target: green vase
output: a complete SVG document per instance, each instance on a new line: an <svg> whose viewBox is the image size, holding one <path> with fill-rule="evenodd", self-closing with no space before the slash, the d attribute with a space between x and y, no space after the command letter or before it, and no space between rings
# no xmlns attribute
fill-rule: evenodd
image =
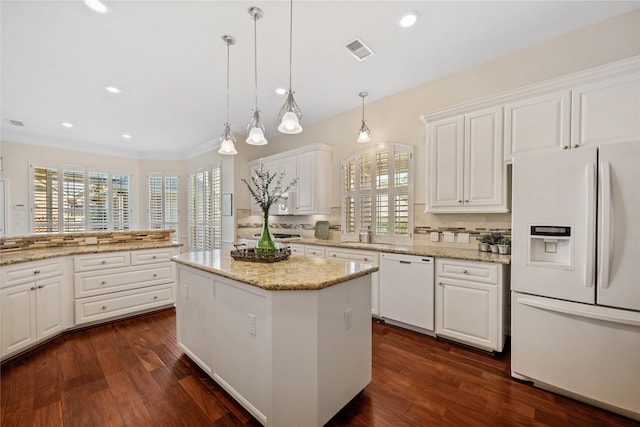
<svg viewBox="0 0 640 427"><path fill-rule="evenodd" d="M263 213L263 223L261 235L256 246L256 253L261 254L274 254L276 251L276 246L270 231L269 226L269 208L263 208L262 215Z"/></svg>

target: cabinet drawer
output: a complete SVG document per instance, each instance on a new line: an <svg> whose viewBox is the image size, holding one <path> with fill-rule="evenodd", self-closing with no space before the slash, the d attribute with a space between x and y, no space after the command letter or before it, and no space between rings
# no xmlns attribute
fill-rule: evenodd
<svg viewBox="0 0 640 427"><path fill-rule="evenodd" d="M176 251L172 248L163 248L159 249L143 250L131 251L131 265L138 265L151 264L170 261L172 256L176 254Z"/></svg>
<svg viewBox="0 0 640 427"><path fill-rule="evenodd" d="M378 256L376 253L350 250L328 249L326 253L326 257L332 259L337 259L349 261L353 261L369 263L374 265L378 265Z"/></svg>
<svg viewBox="0 0 640 427"><path fill-rule="evenodd" d="M305 247L304 245L296 244L290 244L288 245L291 251L291 254L294 254L305 255Z"/></svg>
<svg viewBox="0 0 640 427"><path fill-rule="evenodd" d="M498 284L498 265L494 263L490 263L473 261L463 261L437 258L436 263L436 277L449 278L464 280L468 280L485 283Z"/></svg>
<svg viewBox="0 0 640 427"><path fill-rule="evenodd" d="M117 317L171 304L175 302L175 284L166 284L110 294L103 296L86 298L75 301L75 315L76 325L94 321Z"/></svg>
<svg viewBox="0 0 640 427"><path fill-rule="evenodd" d="M305 246L305 256L312 256L324 258L326 254L326 249L322 247L309 246Z"/></svg>
<svg viewBox="0 0 640 427"><path fill-rule="evenodd" d="M2 281L1 280L2 288L38 279L42 279L52 277L63 274L66 261L64 257L51 258L53 259L28 262L3 267L0 269Z"/></svg>
<svg viewBox="0 0 640 427"><path fill-rule="evenodd" d="M129 268L114 270L108 273L103 272L95 273L75 273L74 278L75 297L78 298L108 293L175 281L175 266L171 263L166 263L163 265L156 266L152 268L141 268L137 269Z"/></svg>
<svg viewBox="0 0 640 427"><path fill-rule="evenodd" d="M125 267L130 265L130 255L128 251L122 251L120 252L113 252L97 254L75 256L73 261L74 265L74 272L92 271L107 268Z"/></svg>

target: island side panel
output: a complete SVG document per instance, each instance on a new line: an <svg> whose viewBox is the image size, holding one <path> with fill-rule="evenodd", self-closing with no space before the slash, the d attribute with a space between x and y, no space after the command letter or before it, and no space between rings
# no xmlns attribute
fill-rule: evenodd
<svg viewBox="0 0 640 427"><path fill-rule="evenodd" d="M178 264L178 276L176 314L176 336L178 344L183 348L186 354L208 374L212 376L214 360L213 351L214 347L213 336L213 318L214 296L213 277L208 273L186 266Z"/></svg>
<svg viewBox="0 0 640 427"><path fill-rule="evenodd" d="M289 425L322 426L341 409L371 381L371 274L315 291L281 291L272 293L273 371L272 405L273 411L268 425L276 426Z"/></svg>
<svg viewBox="0 0 640 427"><path fill-rule="evenodd" d="M272 425L268 420L271 408L269 394L271 379L271 328L268 316L271 292L259 288L216 276L214 280L214 358L215 362L214 379L224 388L263 424Z"/></svg>

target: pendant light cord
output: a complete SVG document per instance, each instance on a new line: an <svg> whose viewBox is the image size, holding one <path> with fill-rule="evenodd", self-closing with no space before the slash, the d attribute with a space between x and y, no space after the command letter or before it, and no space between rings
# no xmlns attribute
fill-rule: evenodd
<svg viewBox="0 0 640 427"><path fill-rule="evenodd" d="M254 67L255 89L255 108L258 112L258 82L257 51L257 14L254 14Z"/></svg>
<svg viewBox="0 0 640 427"><path fill-rule="evenodd" d="M362 120L364 123L364 101L365 103L364 99L365 97L363 94L362 99Z"/></svg>
<svg viewBox="0 0 640 427"><path fill-rule="evenodd" d="M289 89L291 92L292 86L292 31L293 23L292 25L293 17L292 19L293 13L293 0L291 0L290 3L290 74Z"/></svg>
<svg viewBox="0 0 640 427"><path fill-rule="evenodd" d="M230 41L226 39L227 49L227 78L226 87L227 91L226 107L227 111L226 118L227 124L229 121L229 73L230 75L229 69L230 71L229 62L229 55Z"/></svg>

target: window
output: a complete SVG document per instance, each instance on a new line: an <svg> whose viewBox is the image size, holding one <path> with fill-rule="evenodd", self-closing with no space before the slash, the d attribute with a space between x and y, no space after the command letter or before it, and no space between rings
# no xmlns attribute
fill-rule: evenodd
<svg viewBox="0 0 640 427"><path fill-rule="evenodd" d="M412 236L412 189L410 184L412 168L412 147L396 144L387 144L377 147L360 151L344 159L342 163L343 186L342 184L342 230L343 238L356 238L360 229L370 228L377 242L408 243Z"/></svg>
<svg viewBox="0 0 640 427"><path fill-rule="evenodd" d="M32 199L31 203L32 228L35 233L123 230L130 230L130 175L113 173L88 171L82 166L69 167L63 166L36 166L32 164Z"/></svg>
<svg viewBox="0 0 640 427"><path fill-rule="evenodd" d="M173 237L173 242L178 242L178 176L148 176L147 181L148 213L148 220L149 228L153 230L157 229L174 230Z"/></svg>
<svg viewBox="0 0 640 427"><path fill-rule="evenodd" d="M221 237L221 170L219 166L210 170L200 169L189 174L188 189L189 203L188 201L189 213L188 211L189 245L191 250L212 250L220 247Z"/></svg>

